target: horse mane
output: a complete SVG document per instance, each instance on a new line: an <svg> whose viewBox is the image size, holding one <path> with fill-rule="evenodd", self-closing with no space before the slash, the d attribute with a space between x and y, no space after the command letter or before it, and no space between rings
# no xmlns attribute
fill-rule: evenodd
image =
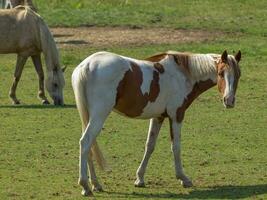
<svg viewBox="0 0 267 200"><path fill-rule="evenodd" d="M214 56L212 56L209 54L191 54L189 58L189 66L191 75L195 78L202 77L207 75L216 73L216 60L218 59L214 59Z"/></svg>
<svg viewBox="0 0 267 200"><path fill-rule="evenodd" d="M168 52L159 53L147 58L145 58L145 60L153 62L158 62L165 58L167 56L173 56L174 59L177 64L180 68L185 74L197 79L208 74L214 73L216 70L216 62L220 57L220 55L214 54L195 54L187 52L168 51Z"/></svg>
<svg viewBox="0 0 267 200"><path fill-rule="evenodd" d="M40 38L41 48L44 54L45 60L47 66L47 70L50 71L52 70L56 71L56 70L60 69L59 54L55 41L48 27L41 17L39 17L38 24L40 31Z"/></svg>

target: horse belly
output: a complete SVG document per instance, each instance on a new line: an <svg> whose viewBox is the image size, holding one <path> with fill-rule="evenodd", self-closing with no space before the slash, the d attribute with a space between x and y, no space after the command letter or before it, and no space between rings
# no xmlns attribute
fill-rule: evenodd
<svg viewBox="0 0 267 200"><path fill-rule="evenodd" d="M136 118L141 119L147 119L154 118L162 116L162 115L165 111L166 109L166 105L164 103L158 102L151 103L149 102L143 110L143 113L139 116Z"/></svg>
<svg viewBox="0 0 267 200"><path fill-rule="evenodd" d="M123 116L130 117L128 118L143 119L147 119L159 117L165 112L165 109L166 107L162 105L158 105L157 103L148 103L144 109L140 113L138 105L132 105L127 108L129 109L121 109L116 106L114 107L113 111Z"/></svg>

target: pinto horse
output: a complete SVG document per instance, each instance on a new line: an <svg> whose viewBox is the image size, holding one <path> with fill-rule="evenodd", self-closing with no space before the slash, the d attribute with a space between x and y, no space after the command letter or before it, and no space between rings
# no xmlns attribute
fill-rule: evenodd
<svg viewBox="0 0 267 200"><path fill-rule="evenodd" d="M0 9L0 54L8 54L13 53L17 54L17 60L14 75L13 83L10 90L9 95L14 105L15 104L20 104L20 102L17 98L16 93L17 86L19 82L25 63L30 56L32 60L39 79L39 88L38 95L43 104L50 104L45 95L44 84L44 74L41 59L41 53L45 54L44 55L46 65L47 77L45 84L48 92L50 96L53 100L55 105L64 105L63 90L65 82L64 77L64 68L61 70L59 59L59 54L53 37L47 25L39 15L27 6L18 6L12 9Z"/></svg>
<svg viewBox="0 0 267 200"><path fill-rule="evenodd" d="M89 168L89 179L92 185L93 190L101 191L102 187L97 180L92 159L92 155L94 155L99 164L104 167L105 161L96 141L96 137L100 132L106 119L112 110L120 114L131 118L144 119L150 119L150 123L144 156L136 174L137 178L135 182L135 186L142 187L145 185L144 176L148 161L153 151L160 128L165 118L169 118L172 149L174 157L176 177L181 180L183 187L190 187L193 185L191 181L185 174L182 167L180 138L182 122L184 118L185 111L190 105L199 95L217 84L222 97L224 106L228 108L234 107L235 101L235 95L240 75L239 61L242 59L240 50L235 56L229 55L224 51L222 55L214 54L199 54L183 53L170 51L165 53L159 54L143 60L139 60L122 56L107 52L99 52L90 56L77 66L72 75L72 84L75 95L77 107L81 118L83 134L80 140L79 184L83 187L82 195L93 195L88 185L87 174L87 163Z"/></svg>

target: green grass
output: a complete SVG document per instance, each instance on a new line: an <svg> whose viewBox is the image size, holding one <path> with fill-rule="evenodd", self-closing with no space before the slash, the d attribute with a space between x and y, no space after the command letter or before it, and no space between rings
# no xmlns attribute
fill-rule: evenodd
<svg viewBox="0 0 267 200"><path fill-rule="evenodd" d="M202 29L206 30L212 29L230 32L241 32L267 36L266 7L266 0L257 0L257 2L245 0L228 0L224 1L216 0L205 0L201 1L195 0L153 0L148 1L138 0L83 0L78 1L66 0L37 0L36 3L42 15L48 22L51 26L79 26L81 25L90 26L94 25L99 26L118 26L157 27L167 27L189 29Z"/></svg>
<svg viewBox="0 0 267 200"><path fill-rule="evenodd" d="M98 172L99 177L107 192L96 194L97 199L141 199L150 198L175 199L179 198L190 199L260 198L266 197L267 188L266 181L267 176L266 169L266 115L266 69L261 63L266 63L266 56L255 60L252 49L248 47L242 62L242 77L238 91L236 108L232 110L224 110L215 88L201 96L190 108L186 116L182 134L183 159L186 172L193 180L196 186L194 189L183 189L175 179L173 165L167 121L165 122L154 154L149 165L146 178L148 188L138 189L133 187L135 172L142 157L148 123L148 121L126 119L115 114L110 116L99 139L101 145L112 168L112 173ZM11 106L7 96L13 68L9 66L14 57L9 55L1 57L3 84L1 84L1 119L0 123L1 131L0 138L1 142L0 169L0 197L14 199L52 199L75 199L80 198L80 188L76 185L78 173L78 155L80 131L80 121L75 107L70 82L71 71L80 60L98 49L81 49L77 50L62 50L62 58L70 65L66 75L67 84L65 92L67 107L63 108L58 108L51 106L40 106L36 97L37 81L32 66L28 62L18 90L18 95L25 104L18 106ZM128 48L113 48L107 50L135 57L144 57L151 54L156 50L172 49L176 46L159 46ZM218 51L226 45L218 43L219 44L183 44L180 48L199 52Z"/></svg>
<svg viewBox="0 0 267 200"><path fill-rule="evenodd" d="M0 62L0 199L83 199L80 194L81 188L77 185L78 170L79 141L81 128L78 113L75 107L70 78L72 71L79 62L90 54L103 49L132 57L143 58L160 51L175 50L207 53L211 52L218 53L226 49L230 51L240 49L242 53L241 71L242 75L237 94L236 108L229 110L223 109L216 87L199 97L187 112L182 131L182 155L185 170L196 186L191 189L184 189L175 178L172 155L170 148L169 126L166 119L162 128L155 151L150 161L146 175L147 188L135 188L133 184L136 170L142 158L148 125L148 121L127 119L113 113L108 119L98 140L112 169L109 173L97 170L97 174L106 192L102 193L95 193L96 199L241 199L267 199L267 168L266 147L267 137L266 133L267 115L266 103L267 95L266 69L267 57L267 42L264 34L267 18L262 1L234 1L230 4L217 1L186 1L127 1L115 1L122 4L116 4L112 1L85 1L80 5L71 1L50 1L46 4L41 0L37 2L40 11L51 25L74 25L87 24L108 25L124 25L155 26L232 31L243 31L242 35L224 36L210 42L201 42L166 45L104 47L100 48L61 49L62 62L67 65L65 97L67 107L42 106L37 98L37 77L31 63L27 63L17 90L18 97L24 103L19 106L12 106L8 97L8 91L11 84L15 61L15 55L1 55ZM152 23L148 22L157 13L164 13L163 21ZM209 17L205 28L197 21L205 16ZM231 20L239 17L239 26L232 25ZM251 15L259 16L247 21L242 21ZM58 8L60 2L69 2ZM79 11L69 11L76 6ZM109 14L103 19L104 13ZM72 16L77 17L71 21ZM165 3L161 6L158 2ZM152 4L157 6L152 9Z"/></svg>

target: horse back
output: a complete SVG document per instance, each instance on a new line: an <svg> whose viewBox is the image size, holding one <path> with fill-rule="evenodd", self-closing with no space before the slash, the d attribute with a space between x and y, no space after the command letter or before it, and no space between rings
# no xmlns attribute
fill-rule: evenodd
<svg viewBox="0 0 267 200"><path fill-rule="evenodd" d="M21 6L12 9L2 10L0 12L0 42L1 44L0 49L0 53L20 53L26 51L37 51L39 48L38 40L39 36L39 32L38 21L39 16L32 11L28 8Z"/></svg>
<svg viewBox="0 0 267 200"><path fill-rule="evenodd" d="M84 68L83 73L87 75L89 91L95 91L90 96L98 94L98 96L109 96L114 103L113 106L114 111L132 118L145 118L151 115L160 115L164 110L166 106L163 100L166 96L167 91L162 88L168 88L164 85L166 82L164 76L163 69L159 69L159 65L155 65L151 62L134 59L106 52L101 52L92 55L80 64L79 68ZM92 101L96 101L96 99L92 99Z"/></svg>

